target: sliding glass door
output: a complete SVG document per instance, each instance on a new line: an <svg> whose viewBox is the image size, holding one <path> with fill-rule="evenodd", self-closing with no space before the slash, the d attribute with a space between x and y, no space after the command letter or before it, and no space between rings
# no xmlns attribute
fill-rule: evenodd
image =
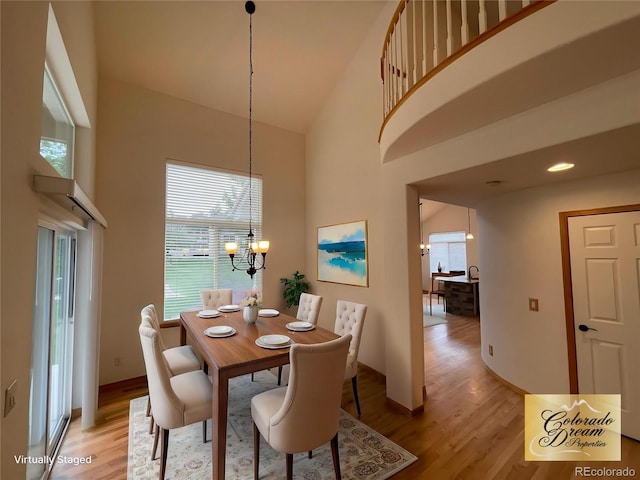
<svg viewBox="0 0 640 480"><path fill-rule="evenodd" d="M76 244L75 233L49 224L42 224L38 229L36 280L32 329L32 340L29 429L29 457L53 457L69 421L71 412L71 370L72 366ZM48 473L48 465L28 463L27 479L40 479Z"/></svg>

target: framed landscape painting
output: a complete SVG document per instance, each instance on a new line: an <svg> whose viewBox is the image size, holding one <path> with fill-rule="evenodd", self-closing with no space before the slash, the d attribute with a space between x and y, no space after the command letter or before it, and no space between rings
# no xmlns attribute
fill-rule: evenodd
<svg viewBox="0 0 640 480"><path fill-rule="evenodd" d="M367 222L363 220L354 222L328 226L318 227L317 244L317 279L321 281L368 287Z"/></svg>

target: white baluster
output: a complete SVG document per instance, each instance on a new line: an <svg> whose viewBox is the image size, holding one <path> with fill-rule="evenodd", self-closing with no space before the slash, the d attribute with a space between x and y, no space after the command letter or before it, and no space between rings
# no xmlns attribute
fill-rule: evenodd
<svg viewBox="0 0 640 480"><path fill-rule="evenodd" d="M427 0L422 0L422 38L423 42L422 55L422 76L426 75L427 71L427 17L426 13L427 9Z"/></svg>
<svg viewBox="0 0 640 480"><path fill-rule="evenodd" d="M499 0L498 2L499 16L499 21L503 21L506 17L507 11L507 0Z"/></svg>
<svg viewBox="0 0 640 480"><path fill-rule="evenodd" d="M462 18L461 33L461 40L462 46L466 45L469 41L469 28L467 14L467 0L461 0L461 14Z"/></svg>
<svg viewBox="0 0 640 480"><path fill-rule="evenodd" d="M450 56L453 52L453 32L452 19L451 4L451 0L446 0L446 12L447 20L446 24L447 28L446 36L447 48L447 56Z"/></svg>
<svg viewBox="0 0 640 480"><path fill-rule="evenodd" d="M434 41L433 56L433 63L434 67L439 64L438 39L438 15L437 10L438 6L438 2L439 1L435 0L432 2L433 6L433 37Z"/></svg>
<svg viewBox="0 0 640 480"><path fill-rule="evenodd" d="M389 85L391 88L391 109L396 103L396 40L396 31L395 26L389 39Z"/></svg>
<svg viewBox="0 0 640 480"><path fill-rule="evenodd" d="M408 42L407 27L408 21L406 7L401 14L400 27L400 68L401 96L405 94L407 90L408 72Z"/></svg>
<svg viewBox="0 0 640 480"><path fill-rule="evenodd" d="M485 3L485 0L479 0L479 12L478 16L479 24L479 34L481 34L487 30L487 15Z"/></svg>
<svg viewBox="0 0 640 480"><path fill-rule="evenodd" d="M389 82L390 84L389 73L389 42L387 41L385 45L384 57L382 66L383 84L383 94L384 116L388 114L390 110L390 89Z"/></svg>
<svg viewBox="0 0 640 480"><path fill-rule="evenodd" d="M417 1L411 1L412 8L412 12L413 28L412 32L413 56L413 61L412 70L413 72L412 85L415 85L417 82L418 74L417 70L418 66L418 55L417 32L417 6L416 8Z"/></svg>

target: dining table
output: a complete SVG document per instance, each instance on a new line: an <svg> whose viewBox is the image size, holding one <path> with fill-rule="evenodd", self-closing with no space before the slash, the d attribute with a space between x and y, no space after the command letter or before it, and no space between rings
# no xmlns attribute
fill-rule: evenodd
<svg viewBox="0 0 640 480"><path fill-rule="evenodd" d="M290 347L261 347L255 341L266 335L285 335L292 339L290 343L309 344L321 343L335 339L340 336L331 331L317 326L311 330L294 332L287 329L287 324L298 321L294 317L280 312L271 312L269 317L259 316L255 323L247 323L243 318L243 314L241 310L233 312L226 312L212 318L202 318L197 311L185 311L180 313L180 342L182 346L188 342L201 356L208 367L212 380L212 480L224 480L226 449L229 382L231 378L288 364ZM230 336L210 337L204 331L215 326L232 328L234 332ZM274 388L277 388L277 380L274 374Z"/></svg>

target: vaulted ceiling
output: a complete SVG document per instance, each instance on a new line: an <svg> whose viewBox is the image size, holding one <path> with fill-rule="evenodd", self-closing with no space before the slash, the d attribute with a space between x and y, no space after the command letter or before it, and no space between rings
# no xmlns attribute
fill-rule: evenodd
<svg viewBox="0 0 640 480"><path fill-rule="evenodd" d="M244 8L244 1L96 1L95 8L99 71L101 75L243 117L247 117L249 80L249 17ZM299 133L306 132L325 99L354 55L365 35L385 5L385 1L258 1L253 18L253 119Z"/></svg>

